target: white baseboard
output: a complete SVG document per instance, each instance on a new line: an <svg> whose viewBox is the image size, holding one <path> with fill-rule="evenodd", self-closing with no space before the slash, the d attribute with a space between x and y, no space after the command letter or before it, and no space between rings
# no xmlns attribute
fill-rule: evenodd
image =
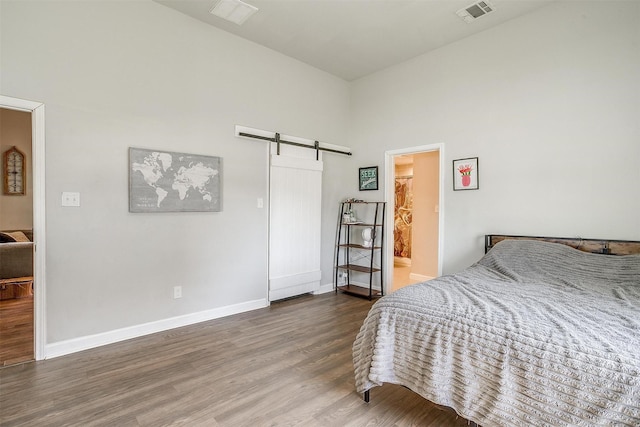
<svg viewBox="0 0 640 427"><path fill-rule="evenodd" d="M269 290L269 301L276 301L296 296L314 292L320 288L320 284L317 282L310 283L306 283L281 289Z"/></svg>
<svg viewBox="0 0 640 427"><path fill-rule="evenodd" d="M428 276L412 273L410 273L409 277L411 281L423 282L426 281L434 279L434 277Z"/></svg>
<svg viewBox="0 0 640 427"><path fill-rule="evenodd" d="M146 335L215 319L262 308L269 306L269 302L265 298L232 305L156 321L87 336L53 343L45 345L44 358L49 359L97 347Z"/></svg>
<svg viewBox="0 0 640 427"><path fill-rule="evenodd" d="M333 283L331 283L327 284L321 285L319 289L314 291L313 290L313 295L317 295L332 292L334 292L335 289Z"/></svg>

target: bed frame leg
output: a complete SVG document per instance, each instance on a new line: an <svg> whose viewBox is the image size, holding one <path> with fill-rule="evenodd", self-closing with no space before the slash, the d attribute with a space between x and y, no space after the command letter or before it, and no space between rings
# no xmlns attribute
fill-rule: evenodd
<svg viewBox="0 0 640 427"><path fill-rule="evenodd" d="M363 398L366 403L369 403L370 401L370 390L366 390L363 395Z"/></svg>

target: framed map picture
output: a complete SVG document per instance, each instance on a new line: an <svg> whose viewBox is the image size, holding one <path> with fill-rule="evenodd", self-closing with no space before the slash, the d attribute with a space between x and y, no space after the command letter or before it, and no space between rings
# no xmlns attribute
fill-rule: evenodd
<svg viewBox="0 0 640 427"><path fill-rule="evenodd" d="M136 148L129 148L129 212L221 212L221 192L220 185L222 169L220 157Z"/></svg>
<svg viewBox="0 0 640 427"><path fill-rule="evenodd" d="M370 190L378 190L378 166L373 166L371 167L367 167L359 168L359 191Z"/></svg>

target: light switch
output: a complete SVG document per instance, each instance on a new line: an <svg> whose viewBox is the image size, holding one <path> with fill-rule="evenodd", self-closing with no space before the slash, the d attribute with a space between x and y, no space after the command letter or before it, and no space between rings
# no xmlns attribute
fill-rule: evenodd
<svg viewBox="0 0 640 427"><path fill-rule="evenodd" d="M76 192L63 192L62 195L61 205L64 207L79 207L80 205L80 193Z"/></svg>
<svg viewBox="0 0 640 427"><path fill-rule="evenodd" d="M258 198L257 201L257 208L263 208L264 206L263 198Z"/></svg>

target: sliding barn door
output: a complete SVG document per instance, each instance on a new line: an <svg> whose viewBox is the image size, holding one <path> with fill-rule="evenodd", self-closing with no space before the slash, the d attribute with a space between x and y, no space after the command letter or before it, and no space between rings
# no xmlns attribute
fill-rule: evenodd
<svg viewBox="0 0 640 427"><path fill-rule="evenodd" d="M280 145L280 155L276 154L276 144L272 144L270 160L270 214L269 259L269 297L271 301L318 290L320 286L321 273L320 269L321 191L323 164L321 160L316 160L316 150Z"/></svg>

